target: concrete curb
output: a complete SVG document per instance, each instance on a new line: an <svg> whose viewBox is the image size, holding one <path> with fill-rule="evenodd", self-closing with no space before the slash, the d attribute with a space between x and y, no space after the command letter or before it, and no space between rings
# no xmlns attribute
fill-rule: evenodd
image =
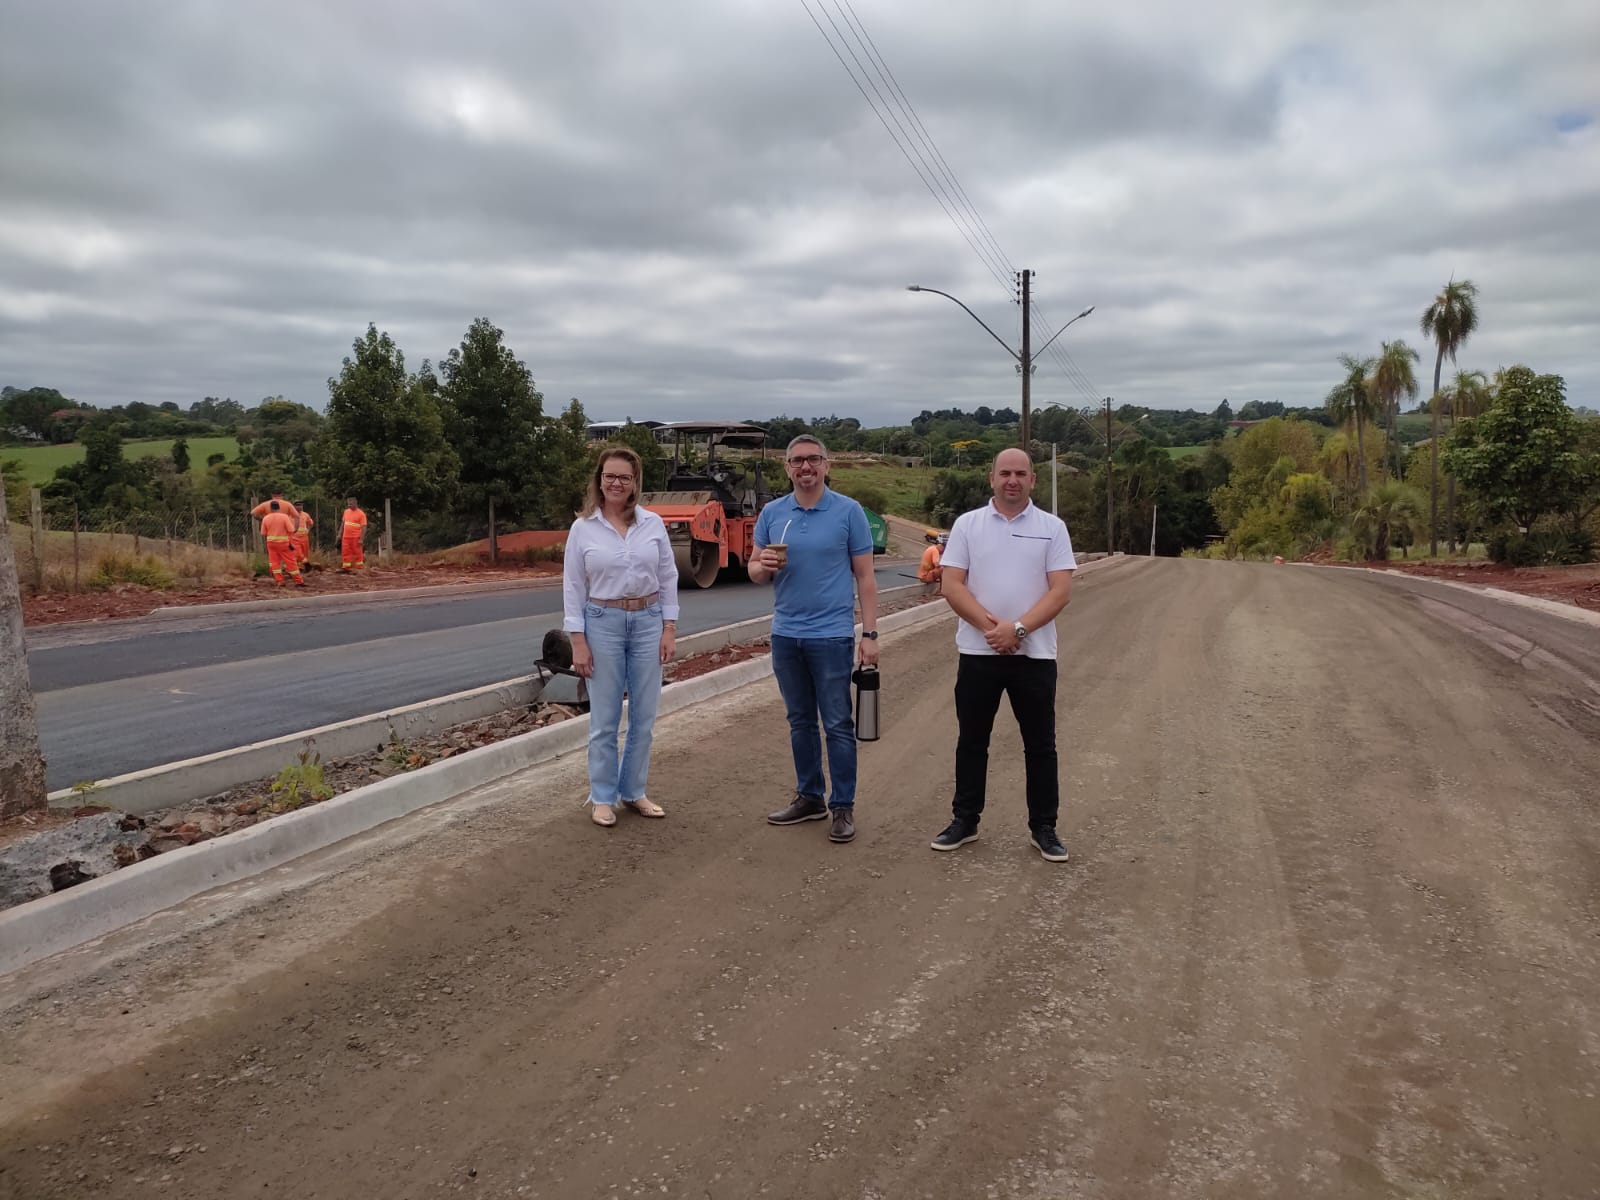
<svg viewBox="0 0 1600 1200"><path fill-rule="evenodd" d="M1600 613L1557 601L1496 587L1388 569L1331 564L1334 568L1395 577L1415 579L1461 590L1500 602L1540 611L1581 624L1600 628ZM1295 564L1309 566L1314 564Z"/></svg>
<svg viewBox="0 0 1600 1200"><path fill-rule="evenodd" d="M267 777L295 763L299 754L309 748L328 760L365 753L396 740L402 741L533 702L535 677L532 673L473 689L173 763L164 764L100 781L91 797L67 788L50 793L47 803L56 808L73 808L88 800L138 815L210 795ZM768 636L771 620L770 614L686 636L677 642L680 657ZM882 597L897 596L922 588L920 583L881 592Z"/></svg>
<svg viewBox="0 0 1600 1200"><path fill-rule="evenodd" d="M67 890L0 912L0 975L113 931L208 890L260 872L585 745L588 734L587 715L541 729L348 792L333 799L224 836L161 855ZM762 656L665 688L659 712L664 716L771 675L770 657ZM878 624L882 633L896 632L954 616L945 604L926 604L884 617Z"/></svg>

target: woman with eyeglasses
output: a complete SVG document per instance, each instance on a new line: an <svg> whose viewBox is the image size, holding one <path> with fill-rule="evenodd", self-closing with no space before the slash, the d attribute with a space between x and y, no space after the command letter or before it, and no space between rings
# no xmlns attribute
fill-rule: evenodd
<svg viewBox="0 0 1600 1200"><path fill-rule="evenodd" d="M619 803L647 818L664 818L665 810L646 796L649 757L662 683L662 668L673 656L678 613L677 568L667 531L659 515L638 505L643 466L635 452L623 446L602 449L592 476L583 510L571 528L564 552L564 630L571 636L574 670L586 679L591 710L588 761L592 821L603 827L614 827ZM619 759L618 742L624 692L628 696L629 720L626 741Z"/></svg>

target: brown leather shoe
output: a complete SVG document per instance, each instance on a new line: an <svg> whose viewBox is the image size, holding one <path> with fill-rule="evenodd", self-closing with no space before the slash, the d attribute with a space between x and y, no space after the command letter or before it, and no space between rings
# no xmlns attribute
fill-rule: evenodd
<svg viewBox="0 0 1600 1200"><path fill-rule="evenodd" d="M786 808L768 815L767 820L770 825L790 825L805 821L826 819L830 815L825 801L819 798L811 798L797 793Z"/></svg>
<svg viewBox="0 0 1600 1200"><path fill-rule="evenodd" d="M829 835L830 841L837 843L845 843L853 840L855 833L855 828L853 820L853 808L846 807L833 809L831 813L832 822Z"/></svg>

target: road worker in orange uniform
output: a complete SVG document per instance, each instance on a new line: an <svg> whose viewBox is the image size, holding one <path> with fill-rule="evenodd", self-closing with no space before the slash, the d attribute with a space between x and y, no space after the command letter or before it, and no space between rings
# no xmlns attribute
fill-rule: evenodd
<svg viewBox="0 0 1600 1200"><path fill-rule="evenodd" d="M943 548L947 541L947 535L941 533L934 544L928 546L922 555L917 574L918 579L925 584L924 595L940 595L941 591L942 568L941 564Z"/></svg>
<svg viewBox="0 0 1600 1200"><path fill-rule="evenodd" d="M346 509L341 516L341 571L346 573L364 568L363 536L368 522L367 516L357 503L356 498L348 497Z"/></svg>
<svg viewBox="0 0 1600 1200"><path fill-rule="evenodd" d="M291 506L285 511L276 500L266 502L267 512L262 516L261 527L267 546L269 567L276 586L285 587L285 574L292 578L297 586L306 586L297 564L294 547L297 519L289 513L298 511Z"/></svg>
<svg viewBox="0 0 1600 1200"><path fill-rule="evenodd" d="M299 510L278 491L273 491L269 500L256 505L251 511L251 515L259 519L263 518L269 511L281 511L290 517L293 521L298 522Z"/></svg>
<svg viewBox="0 0 1600 1200"><path fill-rule="evenodd" d="M296 553L299 565L306 570L309 566L310 544L310 529L315 523L307 507L303 504L297 509L297 526L295 540Z"/></svg>

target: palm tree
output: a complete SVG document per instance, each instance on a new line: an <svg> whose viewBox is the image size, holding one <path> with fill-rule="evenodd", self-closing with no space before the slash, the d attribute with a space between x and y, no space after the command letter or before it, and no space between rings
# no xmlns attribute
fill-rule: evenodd
<svg viewBox="0 0 1600 1200"><path fill-rule="evenodd" d="M1369 556L1372 560L1387 561L1391 542L1396 532L1417 520L1421 514L1420 493L1399 480L1388 480L1376 487L1368 497L1365 504L1355 513L1352 523L1353 531L1369 539Z"/></svg>
<svg viewBox="0 0 1600 1200"><path fill-rule="evenodd" d="M1486 410L1492 399L1490 387L1483 372L1476 370L1458 370L1454 380L1441 396L1450 418L1452 433L1458 419L1475 417ZM1454 555L1458 544L1455 522L1455 478L1452 474L1447 481L1447 507L1446 522L1450 552Z"/></svg>
<svg viewBox="0 0 1600 1200"><path fill-rule="evenodd" d="M1356 452L1354 440L1347 432L1341 430L1328 436L1319 452L1318 459L1324 474L1331 480L1342 480L1339 492L1347 517L1353 512L1355 491L1353 477L1356 464Z"/></svg>
<svg viewBox="0 0 1600 1200"><path fill-rule="evenodd" d="M1412 365L1419 360L1419 354L1402 340L1383 343L1370 379L1369 387L1386 417L1388 429L1396 460L1391 470L1397 479L1403 476L1398 436L1398 420L1402 397L1415 398L1419 389Z"/></svg>
<svg viewBox="0 0 1600 1200"><path fill-rule="evenodd" d="M1328 412L1338 426L1353 422L1355 426L1360 488L1363 497L1367 491L1367 475L1364 451L1363 427L1365 422L1374 418L1376 413L1376 405L1369 379L1375 365L1375 359L1342 354L1338 360L1346 372L1345 379L1328 393L1325 403Z"/></svg>
<svg viewBox="0 0 1600 1200"><path fill-rule="evenodd" d="M1457 282L1452 279L1427 308L1420 319L1421 332L1435 342L1437 350L1434 374L1430 481L1430 555L1437 556L1437 537L1440 413L1437 401L1443 360L1447 355L1454 364L1459 349L1477 328L1476 287L1469 279ZM1454 541L1452 525L1451 549L1453 553Z"/></svg>
<svg viewBox="0 0 1600 1200"><path fill-rule="evenodd" d="M42 810L46 804L45 764L39 746L34 699L25 655L23 621L15 559L7 523L3 480L0 480L0 819L32 810Z"/></svg>

